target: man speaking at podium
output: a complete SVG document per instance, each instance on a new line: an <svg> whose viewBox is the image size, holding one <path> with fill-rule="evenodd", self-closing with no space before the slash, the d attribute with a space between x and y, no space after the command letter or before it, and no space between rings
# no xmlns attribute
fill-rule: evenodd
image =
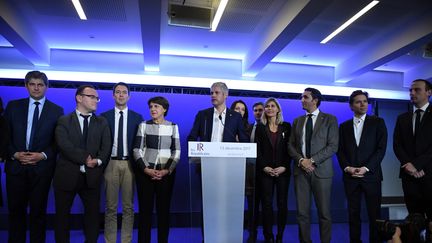
<svg viewBox="0 0 432 243"><path fill-rule="evenodd" d="M226 84L222 82L217 82L212 84L210 93L211 95L211 100L213 107L199 111L195 118L193 127L188 137L188 141L219 142L249 142L249 138L244 129L241 116L240 114L227 108L226 104L226 100L228 96L228 88Z"/></svg>
<svg viewBox="0 0 432 243"><path fill-rule="evenodd" d="M217 142L249 142L249 137L245 131L240 113L234 111L227 108L226 104L226 100L228 96L228 88L224 82L217 82L212 84L210 92L211 96L211 100L213 107L199 111L195 118L192 130L188 136L188 141ZM199 188L202 188L201 173L201 164L197 164L196 171L199 175ZM203 216L201 210L201 225L203 228ZM201 228L203 236L204 240L204 230Z"/></svg>

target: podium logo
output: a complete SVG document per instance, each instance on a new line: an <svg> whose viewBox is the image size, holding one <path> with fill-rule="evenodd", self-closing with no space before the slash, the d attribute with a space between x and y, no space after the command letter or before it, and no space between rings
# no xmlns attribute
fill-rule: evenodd
<svg viewBox="0 0 432 243"><path fill-rule="evenodd" d="M198 143L196 144L197 148L196 146L197 151L204 151L204 144L202 143Z"/></svg>

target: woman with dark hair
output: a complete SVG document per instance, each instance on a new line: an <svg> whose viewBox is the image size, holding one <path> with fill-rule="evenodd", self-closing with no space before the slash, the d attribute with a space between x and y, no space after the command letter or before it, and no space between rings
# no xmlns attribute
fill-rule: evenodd
<svg viewBox="0 0 432 243"><path fill-rule="evenodd" d="M158 96L148 100L149 111L152 119L141 123L138 128L134 148L134 155L137 165L136 179L139 204L139 213L138 242L143 243L150 243L151 239L151 235L152 215L154 204L156 204L156 208L158 231L158 243L168 243L169 228L170 206L171 198L175 177L175 167L180 158L180 147L179 130L177 125L164 119L169 109L169 103L166 98Z"/></svg>
<svg viewBox="0 0 432 243"><path fill-rule="evenodd" d="M235 111L241 114L243 123L246 133L250 136L252 126L249 124L248 117L248 110L246 105L244 101L240 100L235 100L231 105L230 109Z"/></svg>
<svg viewBox="0 0 432 243"><path fill-rule="evenodd" d="M291 125L283 120L282 110L278 101L274 98L268 98L264 104L265 110L262 116L261 123L257 125L256 131L257 153L257 172L261 174L261 190L263 214L263 231L266 242L274 242L274 236L272 231L273 217L273 194L276 188L277 204L278 211L277 214L277 229L276 242L282 242L285 227L287 218L287 207L288 191L290 172L290 157L288 154L288 142L291 130Z"/></svg>

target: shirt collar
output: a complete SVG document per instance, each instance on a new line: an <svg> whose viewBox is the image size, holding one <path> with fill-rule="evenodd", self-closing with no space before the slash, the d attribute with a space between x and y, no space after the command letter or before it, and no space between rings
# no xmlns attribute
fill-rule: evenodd
<svg viewBox="0 0 432 243"><path fill-rule="evenodd" d="M413 109L413 113L417 112L416 111L416 110L421 109L423 112L426 111L427 107L428 109L429 103L426 103L425 105L419 108L416 108L414 105Z"/></svg>
<svg viewBox="0 0 432 243"><path fill-rule="evenodd" d="M306 117L308 114L312 114L312 118L313 117L319 116L318 115L320 112L319 108L318 110L317 108L314 112L310 113L306 112Z"/></svg>
<svg viewBox="0 0 432 243"><path fill-rule="evenodd" d="M220 115L215 107L214 110L214 114L218 116L221 115L225 116L226 114L226 112L227 108L225 106L225 108L221 114Z"/></svg>
<svg viewBox="0 0 432 243"><path fill-rule="evenodd" d="M78 117L80 117L80 113L81 115L82 113L76 109L75 111ZM91 117L92 117L93 113L91 113L87 114Z"/></svg>
<svg viewBox="0 0 432 243"><path fill-rule="evenodd" d="M124 108L126 109L121 110L116 107L114 107L116 115L117 113L118 115L120 111L123 111L123 115L124 114L128 112L128 107Z"/></svg>
<svg viewBox="0 0 432 243"><path fill-rule="evenodd" d="M33 103L36 102L36 101L40 103L41 107L40 105L41 108L44 104L46 100L46 99L45 95L42 99L38 100L36 100L31 97L29 97L29 104L31 105L35 104Z"/></svg>
<svg viewBox="0 0 432 243"><path fill-rule="evenodd" d="M366 115L367 114L363 114L360 118L356 118L358 117L354 116L353 119L354 122L360 122L358 121L362 122L365 121Z"/></svg>

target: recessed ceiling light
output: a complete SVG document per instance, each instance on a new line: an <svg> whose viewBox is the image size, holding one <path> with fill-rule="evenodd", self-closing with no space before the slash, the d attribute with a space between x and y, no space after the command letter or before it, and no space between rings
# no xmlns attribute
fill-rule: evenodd
<svg viewBox="0 0 432 243"><path fill-rule="evenodd" d="M219 5L217 9L216 13L213 19L211 26L211 31L215 32L217 28L223 13L225 9L228 2L228 0L220 0Z"/></svg>
<svg viewBox="0 0 432 243"><path fill-rule="evenodd" d="M72 2L81 20L87 20L87 18L83 9L79 1L80 0L72 0Z"/></svg>
<svg viewBox="0 0 432 243"><path fill-rule="evenodd" d="M365 7L348 20L338 28L320 42L322 44L324 44L331 40L334 37L346 28L363 15L372 8L380 2L378 1L373 1L370 3Z"/></svg>

